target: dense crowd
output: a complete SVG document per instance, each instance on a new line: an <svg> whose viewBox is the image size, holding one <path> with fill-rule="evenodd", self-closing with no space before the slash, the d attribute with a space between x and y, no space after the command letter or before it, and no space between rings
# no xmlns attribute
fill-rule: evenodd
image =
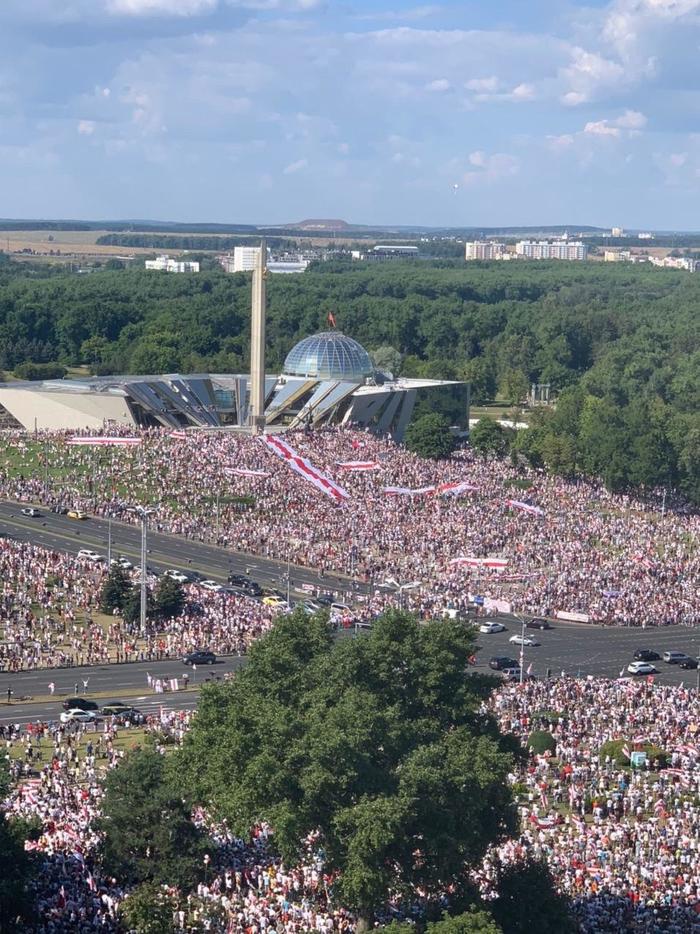
<svg viewBox="0 0 700 934"><path fill-rule="evenodd" d="M0 670L8 671L125 661L152 660L180 656L203 646L219 654L245 654L248 645L270 627L276 611L260 602L231 592L210 592L195 584L186 585L184 610L175 618L148 621L145 634L116 615L101 625L96 619L102 585L107 573L106 566L63 553L7 539L0 539Z"/></svg>
<svg viewBox="0 0 700 934"><path fill-rule="evenodd" d="M487 901L491 896L497 867L532 856L546 858L558 888L570 898L583 934L605 934L609 931L690 934L700 927L700 697L687 689L640 682L562 679L499 687L488 704L503 731L516 734L526 746L533 731L547 731L555 743L551 753L531 754L512 779L521 817L519 835L490 850L474 877ZM16 785L5 805L10 814L40 818L41 835L27 846L38 851L43 863L35 888L40 916L36 934L113 931L123 892L116 881L103 875L96 854L100 839L94 828L102 797L101 780L106 769L117 767L124 751L117 742L120 729L112 719L88 734L72 725L38 724L24 731L17 727L4 728L0 738L12 760ZM176 913L172 928L186 930L190 919L215 907L223 919L212 930L236 932L344 932L353 930L353 917L332 899L333 878L325 871L316 840L307 840L307 857L299 866L285 866L275 855L270 829L262 824L244 841L197 810L193 818L212 838L211 872ZM182 741L191 721L190 712L161 710L144 725L161 751ZM630 769L628 759L636 750L654 749L646 763ZM624 763L601 747L610 740L622 741Z"/></svg>
<svg viewBox="0 0 700 934"><path fill-rule="evenodd" d="M700 699L696 692L684 688L597 679L579 680L566 678L504 687L495 692L491 706L503 731L516 733L526 746L533 731L549 731L555 742L553 753L531 756L525 769L514 778L519 794L522 830L520 836L492 852L481 878L486 887L494 865L531 855L545 857L560 889L570 897L584 932L594 934L617 931L691 932L700 929ZM610 740L624 740L621 765L618 756L601 747ZM646 749L650 754L645 765L630 769L630 756Z"/></svg>
<svg viewBox="0 0 700 934"><path fill-rule="evenodd" d="M152 527L253 554L361 577L376 591L367 613L397 598L380 592L380 584L420 581L421 586L401 593L405 604L426 615L449 608L465 609L471 593L537 615L575 614L584 620L621 625L697 624L700 620L699 515L673 507L662 513L661 501L610 494L595 482L569 481L493 459L486 460L463 448L442 463L420 459L388 440L347 428L286 434L287 442L350 494L339 504L303 479L256 438L229 433L192 432L180 437L163 430L143 432L141 445L131 448L68 447L63 436L45 435L39 443L18 435L5 435L5 462L0 454L0 494L25 501L61 504L134 522L126 507L143 500L155 505ZM497 571L456 559L503 558L504 568ZM455 483L464 484L457 496L439 487ZM398 487L405 492L388 494L386 487ZM411 492L435 486L438 492Z"/></svg>

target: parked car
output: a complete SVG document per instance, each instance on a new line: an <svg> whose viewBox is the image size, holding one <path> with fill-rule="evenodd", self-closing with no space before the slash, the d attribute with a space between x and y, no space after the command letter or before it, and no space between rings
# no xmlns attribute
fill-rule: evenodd
<svg viewBox="0 0 700 934"><path fill-rule="evenodd" d="M120 556L112 559L111 564L113 566L118 566L125 570L131 570L133 566L132 562L128 560L125 556Z"/></svg>
<svg viewBox="0 0 700 934"><path fill-rule="evenodd" d="M627 666L627 672L633 675L645 675L657 673L657 670L653 664L645 661L634 661Z"/></svg>
<svg viewBox="0 0 700 934"><path fill-rule="evenodd" d="M183 584L189 581L188 575L176 569L168 569L164 571L163 576L168 577L177 582Z"/></svg>
<svg viewBox="0 0 700 934"><path fill-rule="evenodd" d="M36 518L42 516L38 509L31 507L21 508L21 514L25 516L30 517Z"/></svg>
<svg viewBox="0 0 700 934"><path fill-rule="evenodd" d="M67 507L59 504L54 504L56 505L51 506L50 512L55 514L62 515L66 515L69 511Z"/></svg>
<svg viewBox="0 0 700 934"><path fill-rule="evenodd" d="M73 509L69 509L66 514L68 518L75 520L87 520L87 516L83 511Z"/></svg>
<svg viewBox="0 0 700 934"><path fill-rule="evenodd" d="M493 621L491 622L484 622L479 625L479 632L485 634L493 634L502 632L506 630L506 627L501 623Z"/></svg>
<svg viewBox="0 0 700 934"><path fill-rule="evenodd" d="M334 614L343 616L352 613L351 607L346 604L339 602L333 602L330 606L331 614Z"/></svg>
<svg viewBox="0 0 700 934"><path fill-rule="evenodd" d="M300 605L307 613L314 614L318 613L325 609L324 606L314 599L309 598L302 601Z"/></svg>
<svg viewBox="0 0 700 934"><path fill-rule="evenodd" d="M532 618L526 622L526 628L533 629L544 630L548 630L552 628L548 620L541 618Z"/></svg>
<svg viewBox="0 0 700 934"><path fill-rule="evenodd" d="M648 649L639 649L634 652L633 656L634 660L647 662L659 660L660 657L658 653Z"/></svg>
<svg viewBox="0 0 700 934"><path fill-rule="evenodd" d="M275 594L270 594L270 595L263 597L262 603L267 606L274 607L274 608L281 607L286 607L287 603L286 599L279 596Z"/></svg>
<svg viewBox="0 0 700 934"><path fill-rule="evenodd" d="M330 607L335 600L334 594L326 593L318 595L315 599L319 603L325 607Z"/></svg>
<svg viewBox="0 0 700 934"><path fill-rule="evenodd" d="M699 664L699 660L690 656L686 656L684 659L679 662L679 667L684 670L696 670Z"/></svg>
<svg viewBox="0 0 700 934"><path fill-rule="evenodd" d="M535 638L531 636L516 633L508 639L509 643L518 645L529 646L538 646L539 644Z"/></svg>
<svg viewBox="0 0 700 934"><path fill-rule="evenodd" d="M99 710L99 706L95 701L82 697L77 696L66 698L62 703L63 709L66 710L75 709L88 710L97 712Z"/></svg>
<svg viewBox="0 0 700 934"><path fill-rule="evenodd" d="M200 650L199 651L195 651L183 656L182 661L184 665L212 665L216 663L216 656L212 651Z"/></svg>
<svg viewBox="0 0 700 934"><path fill-rule="evenodd" d="M670 664L678 664L682 661L687 657L686 653L673 651L667 651L663 653L662 659L665 663Z"/></svg>
<svg viewBox="0 0 700 934"><path fill-rule="evenodd" d="M99 714L95 711L91 710L84 710L77 708L73 708L62 712L61 711L60 718L61 723L78 722L83 722L92 723L97 722L100 718Z"/></svg>
<svg viewBox="0 0 700 934"><path fill-rule="evenodd" d="M262 596L262 589L259 584L248 577L244 575L234 574L229 574L228 579L228 583L235 592L240 592L247 596L258 597Z"/></svg>
<svg viewBox="0 0 700 934"><path fill-rule="evenodd" d="M506 668L501 671L506 681L512 682L513 681L519 681L521 676L521 668L516 666L517 667L510 667Z"/></svg>
<svg viewBox="0 0 700 934"><path fill-rule="evenodd" d="M135 707L118 701L114 701L103 705L101 712L103 716L117 717L120 723L128 721L134 724L139 724L145 722L145 717L143 713Z"/></svg>
<svg viewBox="0 0 700 934"><path fill-rule="evenodd" d="M89 549L80 549L77 555L78 558L90 561L94 563L101 562L105 560L101 555Z"/></svg>
<svg viewBox="0 0 700 934"><path fill-rule="evenodd" d="M507 656L495 656L490 658L489 662L489 666L492 670L501 671L510 667L517 667L517 662L513 659Z"/></svg>

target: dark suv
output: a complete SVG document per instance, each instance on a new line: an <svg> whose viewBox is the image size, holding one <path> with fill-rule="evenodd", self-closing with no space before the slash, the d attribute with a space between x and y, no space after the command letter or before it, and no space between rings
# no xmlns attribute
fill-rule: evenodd
<svg viewBox="0 0 700 934"><path fill-rule="evenodd" d="M262 596L262 589L256 582L244 575L230 574L228 577L228 582L232 589L242 593L247 596L258 597Z"/></svg>
<svg viewBox="0 0 700 934"><path fill-rule="evenodd" d="M634 652L633 658L637 661L652 662L660 659L660 655L658 653L648 649L639 649Z"/></svg>
<svg viewBox="0 0 700 934"><path fill-rule="evenodd" d="M216 661L216 656L213 652L207 651L194 651L184 656L182 660L184 665L213 665Z"/></svg>
<svg viewBox="0 0 700 934"><path fill-rule="evenodd" d="M508 668L517 668L519 663L507 656L493 656L489 661L489 667L494 670L499 671Z"/></svg>
<svg viewBox="0 0 700 934"><path fill-rule="evenodd" d="M526 622L526 628L531 629L544 630L548 630L552 628L550 624L547 619L541 618L532 618Z"/></svg>
<svg viewBox="0 0 700 934"><path fill-rule="evenodd" d="M88 711L99 711L99 705L95 702L84 697L69 697L64 700L62 704L64 710L77 709Z"/></svg>

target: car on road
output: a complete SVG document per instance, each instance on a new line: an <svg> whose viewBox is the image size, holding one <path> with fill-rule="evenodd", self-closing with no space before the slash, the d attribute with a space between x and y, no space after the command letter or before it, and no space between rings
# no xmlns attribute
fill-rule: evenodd
<svg viewBox="0 0 700 934"><path fill-rule="evenodd" d="M100 709L98 703L84 697L75 696L66 698L62 703L63 709L66 710L75 709L88 710L97 712Z"/></svg>
<svg viewBox="0 0 700 934"><path fill-rule="evenodd" d="M72 708L61 713L59 718L61 723L79 722L88 723L95 723L100 719L100 715L96 711L90 710L84 710L77 708Z"/></svg>
<svg viewBox="0 0 700 934"><path fill-rule="evenodd" d="M492 670L501 671L507 668L513 667L517 667L517 661L507 656L495 656L490 658L489 662L489 666Z"/></svg>
<svg viewBox="0 0 700 934"><path fill-rule="evenodd" d="M111 566L118 566L125 570L131 570L133 566L132 562L128 560L125 556L119 556L111 560Z"/></svg>
<svg viewBox="0 0 700 934"><path fill-rule="evenodd" d="M102 706L101 712L104 717L117 717L120 723L126 722L127 720L135 724L139 724L145 721L145 716L137 708L119 701L112 701Z"/></svg>
<svg viewBox="0 0 700 934"><path fill-rule="evenodd" d="M262 589L258 583L245 575L233 574L228 574L228 583L234 592L238 592L251 597L261 597L263 592Z"/></svg>
<svg viewBox="0 0 700 934"><path fill-rule="evenodd" d="M665 663L673 665L678 664L682 661L687 657L686 653L674 651L664 651L662 658Z"/></svg>
<svg viewBox="0 0 700 934"><path fill-rule="evenodd" d="M176 569L167 569L163 574L163 576L168 577L173 580L179 583L183 584L189 581L188 575Z"/></svg>
<svg viewBox="0 0 700 934"><path fill-rule="evenodd" d="M515 681L519 681L521 674L521 668L516 666L517 667L510 667L502 669L501 672L505 679L505 680L510 682Z"/></svg>
<svg viewBox="0 0 700 934"><path fill-rule="evenodd" d="M212 665L216 663L216 656L213 652L204 650L199 650L186 654L182 659L183 664L188 665Z"/></svg>
<svg viewBox="0 0 700 934"><path fill-rule="evenodd" d="M104 561L104 557L97 553L89 549L80 549L77 555L78 558L90 561L96 563Z"/></svg>
<svg viewBox="0 0 700 934"><path fill-rule="evenodd" d="M87 520L87 516L83 511L73 509L69 509L66 514L68 518L75 520Z"/></svg>
<svg viewBox="0 0 700 934"><path fill-rule="evenodd" d="M311 598L307 598L299 604L307 613L314 614L318 613L322 611L326 608L316 600Z"/></svg>
<svg viewBox="0 0 700 934"><path fill-rule="evenodd" d="M539 644L537 640L532 636L519 634L517 633L509 638L509 643L518 645L529 646L538 646Z"/></svg>
<svg viewBox="0 0 700 934"><path fill-rule="evenodd" d="M695 658L689 656L685 656L685 658L678 663L680 668L684 670L696 670L699 664L699 660Z"/></svg>
<svg viewBox="0 0 700 934"><path fill-rule="evenodd" d="M270 594L262 598L262 602L264 605L276 608L279 607L287 607L288 605L286 599L276 594Z"/></svg>
<svg viewBox="0 0 700 934"><path fill-rule="evenodd" d="M494 634L506 631L506 627L501 623L493 621L491 622L484 622L479 625L479 632L485 634Z"/></svg>
<svg viewBox="0 0 700 934"><path fill-rule="evenodd" d="M207 591L212 592L218 593L223 591L224 587L220 584L210 579L206 579L199 582L198 586Z"/></svg>
<svg viewBox="0 0 700 934"><path fill-rule="evenodd" d="M647 675L657 673L657 670L655 666L649 662L643 661L632 661L627 667L628 673L634 675Z"/></svg>
<svg viewBox="0 0 700 934"><path fill-rule="evenodd" d="M531 629L544 630L548 630L552 628L548 620L541 618L532 618L526 622L526 628Z"/></svg>
<svg viewBox="0 0 700 934"><path fill-rule="evenodd" d="M648 662L659 660L660 656L658 653L648 649L639 649L634 652L633 656L634 660Z"/></svg>
<svg viewBox="0 0 700 934"><path fill-rule="evenodd" d="M330 606L331 615L339 615L343 616L352 613L351 607L344 603L340 602L333 602Z"/></svg>
<svg viewBox="0 0 700 934"><path fill-rule="evenodd" d="M55 504L50 509L51 513L59 515L66 515L69 511L67 507L59 504Z"/></svg>
<svg viewBox="0 0 700 934"><path fill-rule="evenodd" d="M330 607L335 600L334 594L327 593L316 595L315 601L326 607Z"/></svg>
<svg viewBox="0 0 700 934"><path fill-rule="evenodd" d="M36 518L42 516L38 509L31 507L21 508L21 514L28 517Z"/></svg>

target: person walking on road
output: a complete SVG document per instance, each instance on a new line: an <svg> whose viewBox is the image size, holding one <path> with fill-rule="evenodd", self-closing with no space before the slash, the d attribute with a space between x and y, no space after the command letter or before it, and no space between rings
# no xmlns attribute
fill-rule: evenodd
<svg viewBox="0 0 700 934"><path fill-rule="evenodd" d="M55 683L51 681L48 685L49 694L52 696L54 695L55 687Z"/></svg>
<svg viewBox="0 0 700 934"><path fill-rule="evenodd" d="M13 693L12 689L8 685L7 692L7 703L11 705L11 698Z"/></svg>

